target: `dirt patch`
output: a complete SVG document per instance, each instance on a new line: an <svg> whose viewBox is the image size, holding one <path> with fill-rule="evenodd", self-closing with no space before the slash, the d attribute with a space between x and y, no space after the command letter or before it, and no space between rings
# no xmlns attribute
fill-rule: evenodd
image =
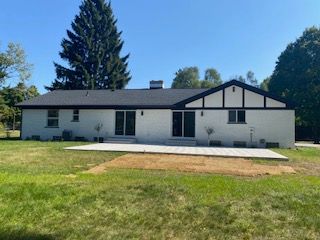
<svg viewBox="0 0 320 240"><path fill-rule="evenodd" d="M242 158L227 158L217 157L195 156L164 154L132 154L130 153L116 158L111 161L103 163L87 171L87 173L99 174L104 172L109 169L116 168L146 169L165 170L173 170L204 173L219 173L231 175L248 176L269 175L278 175L284 173L295 173L295 170L291 166L276 165L264 165L251 162L253 161Z"/></svg>

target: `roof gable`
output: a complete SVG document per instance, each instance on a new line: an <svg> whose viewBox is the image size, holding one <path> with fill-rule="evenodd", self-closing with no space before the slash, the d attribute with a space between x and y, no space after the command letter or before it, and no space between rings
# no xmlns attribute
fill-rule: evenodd
<svg viewBox="0 0 320 240"><path fill-rule="evenodd" d="M291 103L283 98L274 95L261 89L254 87L236 80L232 80L230 81L225 83L217 87L209 89L208 90L191 97L175 104L175 105L180 107L207 96L211 94L215 93L230 87L233 86L237 86L244 89L263 96L270 99L280 102L285 104L288 108L293 106Z"/></svg>

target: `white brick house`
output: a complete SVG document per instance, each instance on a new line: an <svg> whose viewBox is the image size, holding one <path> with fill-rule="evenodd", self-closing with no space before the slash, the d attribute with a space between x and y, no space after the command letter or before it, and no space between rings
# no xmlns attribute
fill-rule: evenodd
<svg viewBox="0 0 320 240"><path fill-rule="evenodd" d="M22 110L22 129L21 138L26 139L36 136L43 140L62 137L62 131L67 130L72 133L72 138L93 140L97 133L94 128L98 123L102 123L103 127L100 135L106 140L110 138L130 138L142 143L157 143L164 144L171 140L189 140L195 142L199 145L207 145L208 137L205 128L210 126L215 132L211 135L212 143L228 146L239 144L248 146L263 147L267 145L278 145L285 148L294 147L294 132L295 122L294 110L288 102L281 98L274 96L260 89L233 80L218 87L210 89L164 89L158 85L149 89L129 90L61 90L48 93L33 99L17 104ZM152 82L156 84L160 82Z"/></svg>

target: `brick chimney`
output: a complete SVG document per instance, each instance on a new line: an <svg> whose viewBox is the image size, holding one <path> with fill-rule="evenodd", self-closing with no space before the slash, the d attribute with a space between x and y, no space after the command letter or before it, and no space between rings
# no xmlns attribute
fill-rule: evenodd
<svg viewBox="0 0 320 240"><path fill-rule="evenodd" d="M150 89L163 89L164 87L164 81L162 80L151 80L150 83Z"/></svg>

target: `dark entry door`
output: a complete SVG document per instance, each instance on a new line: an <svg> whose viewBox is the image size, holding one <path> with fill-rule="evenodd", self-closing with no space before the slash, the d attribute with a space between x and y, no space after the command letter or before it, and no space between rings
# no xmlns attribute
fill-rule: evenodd
<svg viewBox="0 0 320 240"><path fill-rule="evenodd" d="M183 117L182 112L173 112L173 126L172 130L173 128L172 135L175 137L182 137L182 119Z"/></svg>
<svg viewBox="0 0 320 240"><path fill-rule="evenodd" d="M117 111L116 113L115 130L115 135L124 135L124 126L125 116L125 112L123 111Z"/></svg>
<svg viewBox="0 0 320 240"><path fill-rule="evenodd" d="M134 111L126 111L126 122L125 131L125 135L134 136L135 134L135 128L136 112Z"/></svg>
<svg viewBox="0 0 320 240"><path fill-rule="evenodd" d="M184 112L184 137L195 137L195 112Z"/></svg>

